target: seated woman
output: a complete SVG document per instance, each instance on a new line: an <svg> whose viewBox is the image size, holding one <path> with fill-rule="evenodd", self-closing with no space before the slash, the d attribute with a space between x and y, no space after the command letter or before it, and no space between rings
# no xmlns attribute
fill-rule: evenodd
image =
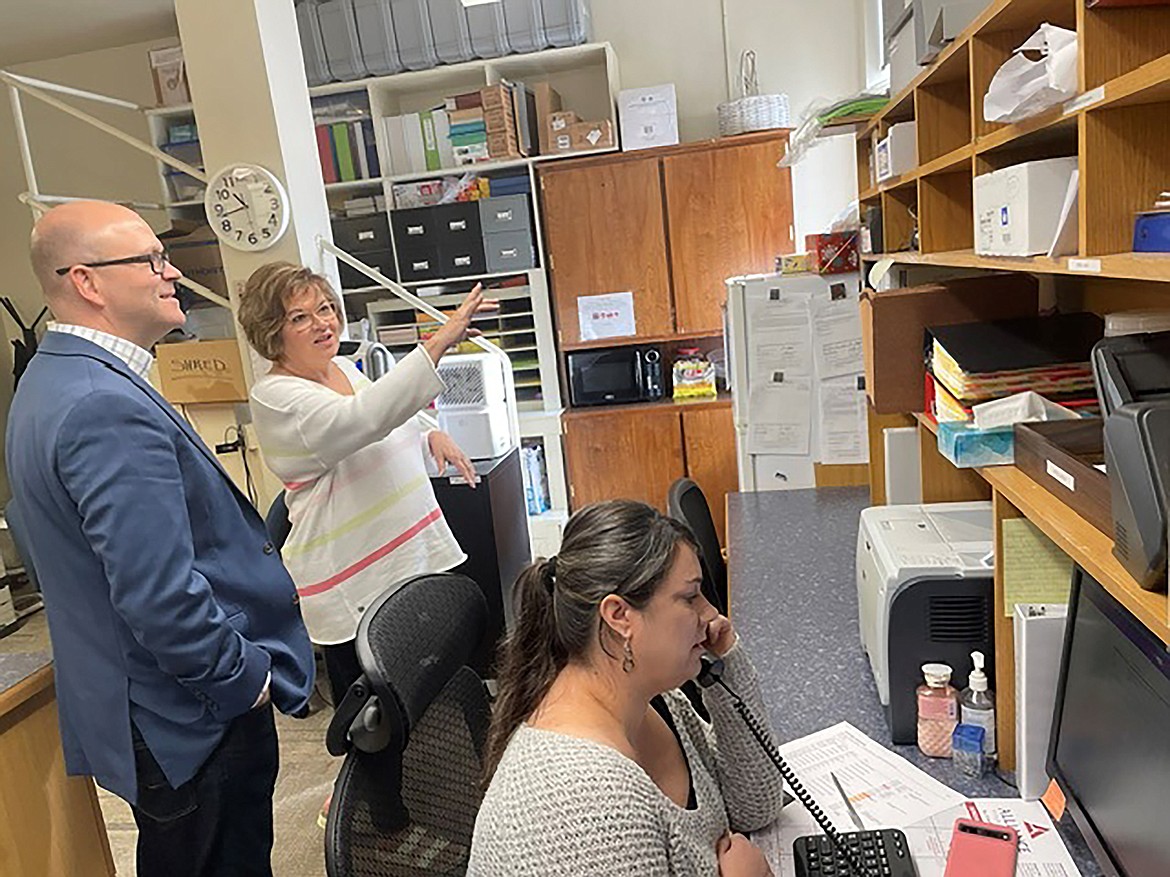
<svg viewBox="0 0 1170 877"><path fill-rule="evenodd" d="M434 367L446 351L467 336L471 317L486 304L478 284L446 324L375 383L370 381L346 358L338 356L341 322L336 297L325 278L291 263L272 263L259 268L247 281L238 316L252 346L275 365L255 383L251 394L254 425L268 467L284 482L291 529L281 554L299 591L302 614L312 641L322 646L334 704L360 675L354 640L364 609L389 587L413 575L450 570L466 560L438 506L425 465L424 452L429 451L441 472L450 461L474 485L474 469L453 441L420 412L444 387Z"/></svg>
<svg viewBox="0 0 1170 877"><path fill-rule="evenodd" d="M725 682L760 716L765 716L754 671L730 623L703 598L696 542L687 528L644 504L621 500L590 505L570 518L559 555L528 567L517 582L519 606L516 626L503 646L499 693L488 742L486 765L490 783L476 822L468 874L479 877L534 875L584 877L694 875L732 877L758 877L771 873L762 853L737 832L759 829L778 818L782 804L782 779L718 686L702 692L712 723L704 722L678 687L698 674L704 650L725 658Z"/></svg>

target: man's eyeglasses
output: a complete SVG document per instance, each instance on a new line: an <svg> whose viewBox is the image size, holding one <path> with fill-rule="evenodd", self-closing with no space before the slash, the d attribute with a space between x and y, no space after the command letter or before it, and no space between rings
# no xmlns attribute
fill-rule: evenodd
<svg viewBox="0 0 1170 877"><path fill-rule="evenodd" d="M148 264L154 274L162 276L167 265L171 264L168 251L164 250L159 252L154 252L117 259L88 263L81 263L56 269L56 273L60 276L66 275L75 267L95 268L120 265L139 264Z"/></svg>
<svg viewBox="0 0 1170 877"><path fill-rule="evenodd" d="M312 313L301 311L288 315L286 319L290 327L296 332L304 332L309 330L315 320L327 325L333 321L338 312L336 304L331 301L323 301Z"/></svg>

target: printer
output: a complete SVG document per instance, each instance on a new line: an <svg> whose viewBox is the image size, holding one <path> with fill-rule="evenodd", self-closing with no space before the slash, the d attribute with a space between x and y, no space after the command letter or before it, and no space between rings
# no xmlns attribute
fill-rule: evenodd
<svg viewBox="0 0 1170 877"><path fill-rule="evenodd" d="M1106 337L1095 346L1091 357L1099 401L1104 418L1104 454L1110 486L1114 526L1114 554L1127 571L1146 589L1161 589L1167 578L1167 526L1166 491L1170 484L1170 331Z"/></svg>
<svg viewBox="0 0 1170 877"><path fill-rule="evenodd" d="M983 650L989 667L994 667L993 615L993 519L990 501L874 507L862 510L857 545L856 566L861 644L869 658L880 701L885 710L894 744L914 744L917 733L916 687L922 682L921 665L930 662L944 662L953 668L952 684L961 689L967 685L971 650Z"/></svg>

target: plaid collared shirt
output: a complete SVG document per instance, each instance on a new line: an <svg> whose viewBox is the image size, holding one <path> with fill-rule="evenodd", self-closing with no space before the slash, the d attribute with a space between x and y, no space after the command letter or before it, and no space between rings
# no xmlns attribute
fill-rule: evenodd
<svg viewBox="0 0 1170 877"><path fill-rule="evenodd" d="M90 341L106 349L124 362L143 380L147 380L153 363L153 357L151 353L128 340L93 328L50 321L46 330L74 335Z"/></svg>

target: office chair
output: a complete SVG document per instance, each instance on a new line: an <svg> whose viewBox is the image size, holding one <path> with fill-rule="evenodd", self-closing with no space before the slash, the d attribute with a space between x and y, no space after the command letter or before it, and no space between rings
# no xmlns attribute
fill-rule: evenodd
<svg viewBox="0 0 1170 877"><path fill-rule="evenodd" d="M329 752L347 756L335 784L326 825L325 858L328 877L408 877L465 874L475 818L482 799L482 758L491 714L485 685L466 664L477 651L487 626L487 604L479 586L463 575L446 573L415 576L376 600L362 617L355 644L363 672L339 705L326 735Z"/></svg>
<svg viewBox="0 0 1170 877"><path fill-rule="evenodd" d="M265 517L265 525L270 539L278 550L281 550L291 530L291 523L289 519L287 506L283 490L273 501Z"/></svg>
<svg viewBox="0 0 1170 877"><path fill-rule="evenodd" d="M727 614L728 604L727 572L713 519L706 499L700 487L691 478L683 477L676 480L669 489L667 500L668 515L687 524L695 535L700 547L700 560L703 570L702 590L706 599L723 614Z"/></svg>

